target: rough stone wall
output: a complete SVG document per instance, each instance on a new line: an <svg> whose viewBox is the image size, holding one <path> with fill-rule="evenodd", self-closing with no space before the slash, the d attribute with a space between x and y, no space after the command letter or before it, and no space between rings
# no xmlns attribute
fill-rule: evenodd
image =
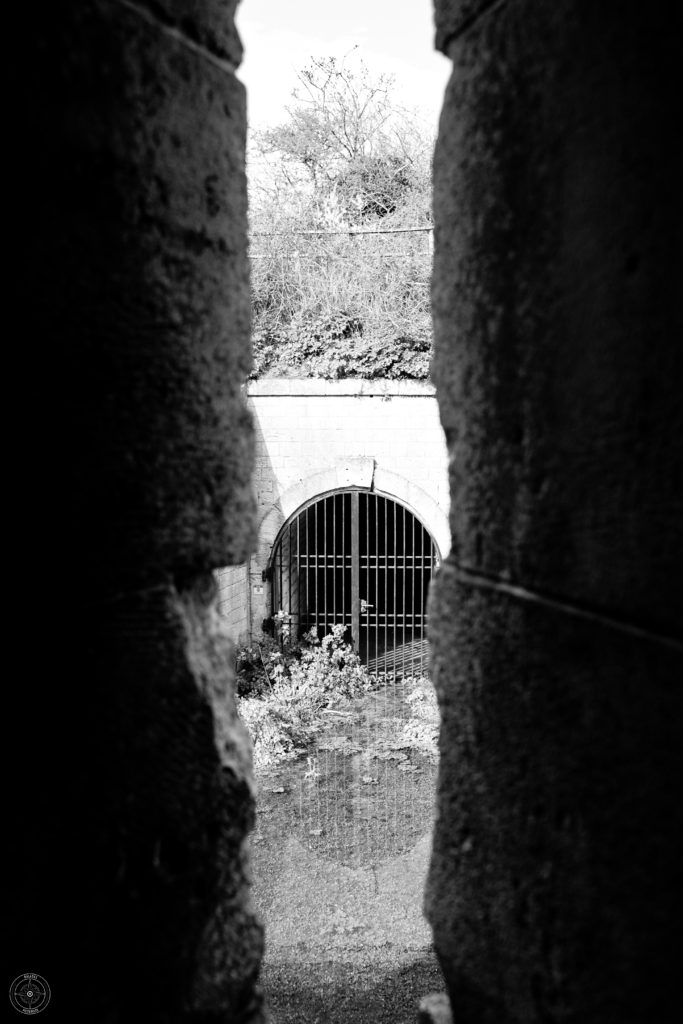
<svg viewBox="0 0 683 1024"><path fill-rule="evenodd" d="M674 125L681 122L680 6L570 0L436 0L437 46L453 60L435 158L434 377L450 455L452 550L431 595L432 658L443 721L437 819L426 903L457 1024L543 1022L670 1024L680 1013L681 914L676 892L681 859L682 546L683 390L681 300L681 151Z"/></svg>
<svg viewBox="0 0 683 1024"><path fill-rule="evenodd" d="M454 60L436 159L434 298L438 397L450 451L453 547L432 611L435 675L444 721L437 821L427 905L457 1022L544 1021L661 1024L677 1019L679 926L681 654L681 486L680 157L680 5L527 0L437 0L437 45ZM264 1017L254 983L263 939L246 894L243 842L253 811L248 755L233 707L230 646L216 615L212 569L245 560L254 542L254 511L247 480L252 457L251 427L238 390L249 366L243 90L232 74L241 54L232 23L235 0L66 0L27 6L28 30L7 39L25 58L15 95L27 131L9 152L21 172L23 233L22 290L11 297L20 374L9 377L24 405L9 447L27 440L11 482L20 568L10 596L16 615L7 631L6 716L14 740L6 806L8 970L43 973L72 1021L258 1021ZM56 598L44 609L36 600L47 562Z"/></svg>
<svg viewBox="0 0 683 1024"><path fill-rule="evenodd" d="M253 429L239 390L250 367L248 267L246 257L245 94L234 74L241 50L231 19L237 0L68 0L34 10L31 73L24 78L31 148L20 154L28 170L25 231L30 243L22 349L26 350L32 414L39 417L36 446L27 455L27 491L17 490L24 513L35 518L24 557L52 565L58 590L49 614L30 614L30 637L23 650L18 722L30 723L14 763L17 804L10 810L13 868L8 924L16 973L36 970L51 984L54 1009L71 1020L256 1022L264 1019L256 984L263 934L249 903L244 841L254 813L249 747L234 706L231 646L217 612L213 568L245 560L255 540L255 515L249 480L253 459ZM23 609L36 608L28 586Z"/></svg>
<svg viewBox="0 0 683 1024"><path fill-rule="evenodd" d="M349 460L364 459L374 463L371 477L377 488L409 503L436 537L444 556L447 550L442 532L437 535L431 509L445 525L448 506L448 457L432 385L423 382L346 380L342 381L275 379L250 383L247 387L247 404L255 423L255 456L254 483L260 536L249 566L251 619L252 629L260 630L262 621L270 616L270 588L262 579L280 528L296 507L283 508L282 497L303 482L322 475L327 470L341 469L339 481L323 484L306 499L331 487L343 486L343 468ZM218 575L221 592L221 611L232 624L232 636L245 640L247 594L242 583L241 606L238 592L243 575L242 566L224 569ZM398 474L408 486L405 493L396 494L389 474ZM426 508L410 501L410 488L423 491Z"/></svg>

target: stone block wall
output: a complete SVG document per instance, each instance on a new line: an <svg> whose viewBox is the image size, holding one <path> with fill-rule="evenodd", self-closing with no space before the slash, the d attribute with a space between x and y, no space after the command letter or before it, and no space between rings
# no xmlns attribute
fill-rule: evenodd
<svg viewBox="0 0 683 1024"><path fill-rule="evenodd" d="M683 831L680 794L683 682L683 503L683 359L681 301L681 149L671 129L682 117L681 6L529 0L436 0L437 45L454 63L441 117L435 162L434 379L450 455L452 551L431 593L432 666L443 719L436 827L426 903L457 1024L576 1022L582 1024L670 1024L680 1015L681 912L677 896Z"/></svg>
<svg viewBox="0 0 683 1024"><path fill-rule="evenodd" d="M217 609L212 569L247 558L255 539L255 509L250 485L254 431L239 390L250 367L244 88L234 75L241 49L231 20L237 0L66 0L30 7L32 71L16 90L28 137L17 150L24 177L23 336L19 352L30 395L32 430L21 426L22 474L15 477L20 520L15 537L23 562L17 593L16 643L24 663L9 719L28 724L12 760L13 784L8 816L11 884L4 922L11 938L7 970L41 973L53 990L48 1015L93 1022L262 1021L257 979L264 936L250 904L244 839L254 817L250 749L234 701L231 643ZM46 615L34 607L39 565L48 560L54 576L54 598Z"/></svg>
<svg viewBox="0 0 683 1024"><path fill-rule="evenodd" d="M375 490L401 500L417 513L438 542L442 557L446 556L450 539L447 525L448 503L447 451L433 387L428 382L349 380L342 381L275 379L249 383L245 388L247 406L253 417L255 432L254 487L258 510L259 539L245 579L244 567L227 567L217 572L221 594L221 611L231 623L234 637L244 643L270 614L270 588L262 577L281 526L304 502L326 491L350 485L373 486ZM355 477L365 463L368 477ZM242 586L241 606L238 596Z"/></svg>
<svg viewBox="0 0 683 1024"><path fill-rule="evenodd" d="M220 612L224 619L229 635L236 641L243 643L248 636L250 619L249 610L249 589L248 562L238 566L231 566L222 568L215 573L218 590L217 599Z"/></svg>
<svg viewBox="0 0 683 1024"><path fill-rule="evenodd" d="M680 1019L681 734L683 337L681 314L681 4L644 5L631 0L436 0L437 45L453 62L435 159L434 372L449 461L451 542L431 606L432 664L443 720L436 824L426 904L456 1024L669 1024ZM257 514L250 487L255 432L239 390L250 368L244 90L233 74L241 55L232 19L237 0L67 0L25 6L24 63L15 98L26 130L9 148L20 179L21 247L9 251L21 280L8 299L18 329L10 383L23 404L8 440L7 546L20 565L8 582L6 718L10 725L6 923L11 978L29 970L43 975L71 1020L259 1024L265 1017L257 982L263 935L250 905L244 840L254 816L249 748L235 711L231 644L218 608L214 570L245 563L256 546ZM319 474L299 479L275 439L259 445L259 493L274 509L260 524L261 544L273 537L280 519L314 494L374 477L377 488L437 515L445 503L386 465L363 429L346 451L320 410L335 407L328 392L294 419L311 468L336 452ZM36 600L48 562L53 597L47 610ZM416 468L424 462L424 435L404 448ZM422 1015L447 1020L444 1000L431 1000Z"/></svg>

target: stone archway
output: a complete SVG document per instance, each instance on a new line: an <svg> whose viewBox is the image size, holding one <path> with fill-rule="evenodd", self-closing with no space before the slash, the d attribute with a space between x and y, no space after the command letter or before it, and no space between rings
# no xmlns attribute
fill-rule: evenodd
<svg viewBox="0 0 683 1024"><path fill-rule="evenodd" d="M371 458L358 458L341 461L337 465L308 476L282 494L273 510L269 509L263 520L271 519L276 507L281 519L280 525L300 507L318 495L344 487L355 487L371 489L378 494L399 501L422 521L436 541L442 559L446 558L450 550L450 531L446 512L425 490L398 473L385 469Z"/></svg>
<svg viewBox="0 0 683 1024"><path fill-rule="evenodd" d="M312 631L319 637L341 626L362 659L373 671L423 675L427 667L426 635L428 586L441 559L438 544L423 522L401 502L366 489L347 488L316 495L287 519L273 546L267 572L270 583L270 616L285 615L295 638Z"/></svg>

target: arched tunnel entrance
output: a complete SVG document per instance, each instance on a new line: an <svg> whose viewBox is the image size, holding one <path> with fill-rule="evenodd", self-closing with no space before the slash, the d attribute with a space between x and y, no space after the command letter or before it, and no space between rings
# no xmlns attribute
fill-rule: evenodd
<svg viewBox="0 0 683 1024"><path fill-rule="evenodd" d="M427 666L426 629L426 605L429 583L441 557L432 535L413 512L396 500L365 490L353 489L328 493L312 500L296 512L284 526L274 544L270 564L272 615L283 612L290 617L293 636L300 636L313 628L321 637L337 624L343 624L359 655L371 671L404 675L425 673Z"/></svg>

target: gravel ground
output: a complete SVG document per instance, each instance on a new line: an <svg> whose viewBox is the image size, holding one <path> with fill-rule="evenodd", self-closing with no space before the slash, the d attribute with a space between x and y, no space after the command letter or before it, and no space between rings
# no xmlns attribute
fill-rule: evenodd
<svg viewBox="0 0 683 1024"><path fill-rule="evenodd" d="M258 776L257 827L251 838L254 902L266 925L266 952L261 976L275 1024L323 1024L415 1024L420 998L430 992L444 991L443 979L433 952L430 930L422 915L422 899L431 843L432 798L436 764L414 750L395 760L368 756L368 747L350 725L348 729L335 728L331 750L320 750L314 762L306 759ZM376 750L379 731L386 733L386 719L378 720L369 745ZM367 715L363 719L364 735L369 737Z"/></svg>
<svg viewBox="0 0 683 1024"><path fill-rule="evenodd" d="M305 962L285 961L267 962L263 974L263 980L269 1000L273 1024L370 1024L416 1024L418 1004L425 994L444 990L442 975L433 955L426 954L398 967L394 960L370 959L363 967L333 960L312 964Z"/></svg>

